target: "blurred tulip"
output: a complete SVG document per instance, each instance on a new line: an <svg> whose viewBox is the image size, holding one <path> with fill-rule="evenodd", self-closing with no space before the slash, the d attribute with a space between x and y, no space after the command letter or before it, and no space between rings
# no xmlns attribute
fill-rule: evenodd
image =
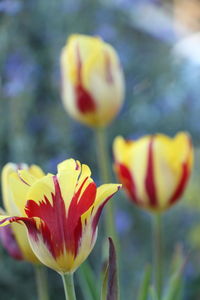
<svg viewBox="0 0 200 300"><path fill-rule="evenodd" d="M22 164L18 165L13 163L9 163L4 166L2 173L2 190L3 202L6 212L1 209L0 214L13 215L18 215L25 216L24 207L27 200L26 196L31 184L38 179L45 175L41 169L37 165L27 166L26 164ZM25 228L19 224L12 224L10 228L2 228L0 231L0 239L4 247L13 258L18 259L23 259L28 261L32 263L39 263L30 246L27 235L26 228ZM23 181L20 177L20 172L24 172L29 175L30 181L25 185Z"/></svg>
<svg viewBox="0 0 200 300"><path fill-rule="evenodd" d="M115 168L116 174L123 185L128 195L133 202L139 206L148 210L155 211L164 211L177 202L182 195L188 181L190 175L193 162L193 149L189 134L181 132L179 133L173 138L160 134L149 136L145 136L135 141L125 140L121 137L117 137L114 142L113 151L114 149Z"/></svg>
<svg viewBox="0 0 200 300"><path fill-rule="evenodd" d="M77 161L70 159L59 164L57 175L49 174L37 180L32 180L32 175L26 170L19 170L19 176L14 177L12 182L11 191L18 187L20 182L21 186L18 192L21 193L28 187L28 192L26 195L26 200L18 213L11 216L0 216L1 226L7 225L10 223L23 223L27 227L30 244L34 252L42 263L62 274L67 273L73 273L86 258L90 253L95 243L97 235L97 225L103 208L106 203L120 188L120 184L104 184L97 188L90 176L91 172L87 165L82 165Z"/></svg>
<svg viewBox="0 0 200 300"><path fill-rule="evenodd" d="M67 111L72 117L81 122L93 127L104 127L114 119L118 113L122 105L124 97L124 79L118 56L113 47L103 41L99 38L82 35L71 35L66 45L62 50L61 59L62 91L62 97L64 105Z"/></svg>

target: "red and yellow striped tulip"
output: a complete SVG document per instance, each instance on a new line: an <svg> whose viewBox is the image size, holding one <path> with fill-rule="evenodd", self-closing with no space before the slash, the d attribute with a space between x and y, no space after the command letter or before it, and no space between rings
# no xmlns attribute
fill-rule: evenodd
<svg viewBox="0 0 200 300"><path fill-rule="evenodd" d="M117 192L121 185L117 184L104 184L97 188L96 185L90 176L91 172L87 165L82 165L77 161L70 159L59 164L57 175L49 174L33 182L30 173L24 170L19 171L19 175L13 180L11 189L15 189L21 183L22 185L21 190L26 189L27 185L29 188L24 205L22 208L23 214L20 212L11 216L1 216L0 221L2 227L11 223L22 223L27 227L29 240L32 248L35 254L42 263L62 274L67 273L73 273L86 258L90 253L95 243L97 235L97 225L103 208L107 201Z"/></svg>
<svg viewBox="0 0 200 300"><path fill-rule="evenodd" d="M135 141L125 140L121 137L117 137L114 142L113 148L115 164L114 163L116 174L123 185L128 195L133 202L139 206L148 210L160 212L167 209L178 201L184 191L190 175L193 162L193 149L190 137L187 133L180 132L173 139L163 134L158 134L149 136L145 136Z"/></svg>
<svg viewBox="0 0 200 300"><path fill-rule="evenodd" d="M61 58L62 92L62 98L64 106L69 114L74 118L79 121L93 127L104 127L114 119L118 113L122 105L124 98L124 77L117 54L112 46L102 41L101 38L75 34L71 36L62 51Z"/></svg>
<svg viewBox="0 0 200 300"><path fill-rule="evenodd" d="M19 164L9 163L4 166L2 173L2 189L3 203L6 211L1 210L0 213L4 215L18 215L25 216L24 207L27 200L26 199L27 192L29 188L29 185L25 185L21 180L15 180L20 177L20 172L26 172L29 176L33 182L45 175L39 167L35 165L31 165L30 167L25 164ZM23 259L28 261L32 263L39 263L30 246L25 228L24 228L18 224L12 224L10 229L3 228L0 234L0 238L3 245L11 256L16 259ZM12 183L15 182L15 185Z"/></svg>

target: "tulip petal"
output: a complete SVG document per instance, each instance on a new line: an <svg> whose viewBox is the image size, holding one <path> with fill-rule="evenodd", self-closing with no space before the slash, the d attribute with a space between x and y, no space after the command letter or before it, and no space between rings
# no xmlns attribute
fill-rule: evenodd
<svg viewBox="0 0 200 300"><path fill-rule="evenodd" d="M155 172L154 155L154 137L153 137L149 140L148 149L147 166L145 182L145 186L147 194L149 199L148 204L152 208L157 206L157 195L155 181Z"/></svg>
<svg viewBox="0 0 200 300"><path fill-rule="evenodd" d="M19 214L19 210L15 202L15 199L12 194L12 190L9 188L8 188L10 185L10 176L15 172L18 170L18 165L12 163L8 163L3 167L2 174L2 193L5 210L12 215ZM27 167L26 164L25 167Z"/></svg>
<svg viewBox="0 0 200 300"><path fill-rule="evenodd" d="M190 139L188 135L184 133L179 133L172 139L160 134L156 136L155 145L155 168L156 184L158 197L160 204L163 208L167 207L175 202L182 194L189 177L191 169L193 153L192 152L191 143Z"/></svg>
<svg viewBox="0 0 200 300"><path fill-rule="evenodd" d="M82 215L81 219L83 228L89 224L87 223L90 223L92 227L93 235L95 235L95 234L99 219L101 215L103 208L108 201L121 187L121 185L119 184L104 184L97 188L97 192L96 199L94 203L89 210Z"/></svg>
<svg viewBox="0 0 200 300"><path fill-rule="evenodd" d="M31 218L21 217L13 216L15 217L7 216L0 216L0 226L6 226L10 224L14 226L18 225L19 226L24 229L26 228L22 226L25 225L28 231L28 236L32 249L39 259L42 261L41 257L45 256L45 261L47 266L48 265L47 263L52 263L50 264L56 265L55 259L52 253L54 249L52 248L53 242L52 243L50 232L46 225L38 218ZM35 262L39 262L38 261L35 256ZM29 245L29 243L27 240L27 244Z"/></svg>
<svg viewBox="0 0 200 300"><path fill-rule="evenodd" d="M88 166L84 165L84 164L81 166L79 161L76 161L72 159L70 159L65 161L58 165L58 172L57 176L61 190L62 195L65 202L66 210L68 209L72 199L75 193L79 188L82 184L84 180L85 181L83 190L82 188L81 190L81 194L86 188L89 184L94 181L90 178L91 172Z"/></svg>

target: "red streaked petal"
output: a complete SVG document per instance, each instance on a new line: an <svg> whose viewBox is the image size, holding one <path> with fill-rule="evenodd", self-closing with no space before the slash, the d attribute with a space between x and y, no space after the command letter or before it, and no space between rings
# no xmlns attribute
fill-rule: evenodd
<svg viewBox="0 0 200 300"><path fill-rule="evenodd" d="M152 207L156 207L157 205L157 199L155 181L154 167L153 148L153 143L154 141L153 136L149 143L148 153L147 164L147 171L145 180L145 184L146 190L149 200L149 206Z"/></svg>
<svg viewBox="0 0 200 300"><path fill-rule="evenodd" d="M84 88L82 80L82 64L79 46L78 43L76 48L77 58L77 71L78 83L76 87L75 86L76 99L76 103L78 108L81 113L85 113L94 112L96 109L96 105L94 100L88 91Z"/></svg>
<svg viewBox="0 0 200 300"><path fill-rule="evenodd" d="M41 221L37 224L35 218L18 217L14 216L15 217L7 217L4 219L0 221L0 224L6 223L7 222L12 223L16 222L17 223L24 223L28 231L28 233L31 239L35 241L37 243L39 239L39 236L41 236L43 240L43 242L46 248L47 248L54 258L56 258L56 256L54 244L55 241L52 240L51 232L50 231L46 224L40 219L37 219ZM37 252L36 255L38 254Z"/></svg>
<svg viewBox="0 0 200 300"><path fill-rule="evenodd" d="M84 213L91 207L95 200L96 194L96 184L93 182L91 182L84 191L77 205L77 208L80 216L81 215Z"/></svg>
<svg viewBox="0 0 200 300"><path fill-rule="evenodd" d="M125 165L118 163L116 163L116 168L118 176L120 181L123 185L130 197L135 203L139 205L143 203L142 202L138 197L136 191L136 187L133 175Z"/></svg>
<svg viewBox="0 0 200 300"><path fill-rule="evenodd" d="M96 187L95 183L91 182L85 189L81 195L81 193L86 183L88 178L86 177L76 193L74 195L72 199L67 213L57 177L53 176L52 180L55 188L55 193L52 193L52 202L44 195L44 199L37 203L32 200L27 201L26 209L26 213L29 218L35 217L39 217L42 221L40 230L43 236L44 241L48 244L48 247L54 257L57 257L64 253L65 248L75 256L77 255L80 241L82 234L82 230L81 215L85 212L91 207L94 202L96 194Z"/></svg>
<svg viewBox="0 0 200 300"><path fill-rule="evenodd" d="M188 180L190 173L190 169L189 171L188 165L187 163L183 163L182 168L182 175L181 177L178 185L177 188L171 198L169 202L170 205L173 205L176 201L177 200L180 198L184 190L186 184Z"/></svg>
<svg viewBox="0 0 200 300"><path fill-rule="evenodd" d="M99 220L100 217L103 209L105 205L113 196L121 187L119 184L118 189L117 191L116 191L104 200L98 208L94 215L93 214L92 227L93 232L93 236L94 238L95 234ZM92 212L91 213L92 215Z"/></svg>
<svg viewBox="0 0 200 300"><path fill-rule="evenodd" d="M87 90L80 84L78 84L75 89L76 95L76 101L77 107L80 112L84 114L84 113L88 113L95 112L96 110L96 106L95 102L93 98Z"/></svg>
<svg viewBox="0 0 200 300"><path fill-rule="evenodd" d="M52 205L48 198L44 196L44 198L39 204L31 200L27 201L26 208L25 210L28 217L30 218L34 217L38 217L43 220L44 224L41 227L42 234L44 239L50 246L51 251L53 256L57 256L61 255L64 251L65 239L67 228L66 212L65 207L64 201L62 197L59 184L56 176L52 177L55 188L55 194L52 193Z"/></svg>
<svg viewBox="0 0 200 300"><path fill-rule="evenodd" d="M96 186L94 182L92 182L89 184L81 195L81 192L87 180L87 176L86 178L81 185L79 189L75 194L71 202L70 206L68 210L67 221L67 225L68 229L66 237L66 243L71 250L75 255L76 256L78 249L79 242L82 234L82 230L81 215L84 213L91 207L95 200L96 194Z"/></svg>

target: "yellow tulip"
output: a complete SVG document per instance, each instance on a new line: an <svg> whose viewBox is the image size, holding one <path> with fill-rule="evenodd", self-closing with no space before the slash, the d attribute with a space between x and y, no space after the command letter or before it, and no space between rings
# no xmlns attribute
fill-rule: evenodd
<svg viewBox="0 0 200 300"><path fill-rule="evenodd" d="M27 227L30 244L35 254L42 263L62 274L67 273L73 273L86 258L90 253L95 243L97 235L97 225L103 208L107 201L117 192L121 185L117 184L104 184L97 188L96 185L90 176L91 172L87 165L82 165L77 161L70 159L63 162L58 165L58 173L55 175L49 174L41 178L36 181L32 181L32 177L30 173L25 170L19 171L19 176L15 176L12 183L11 190L18 188L21 182L20 194L27 186L29 187L25 203L21 206L19 211L11 216L1 216L0 221L1 227L12 223L21 223Z"/></svg>
<svg viewBox="0 0 200 300"><path fill-rule="evenodd" d="M93 127L104 127L114 119L118 113L122 105L124 97L124 79L118 56L113 47L103 41L99 38L76 34L71 36L62 51L61 58L62 92L62 98L64 106L69 114L74 118L79 121Z"/></svg>
<svg viewBox="0 0 200 300"><path fill-rule="evenodd" d="M41 169L37 165L27 166L26 164L22 164L18 165L13 163L9 163L4 166L2 173L2 190L3 202L5 209L5 211L2 210L0 213L4 215L18 215L25 216L24 207L27 200L26 198L27 192L29 189L29 183L25 185L23 181L20 177L20 172L26 172L31 179L31 183L44 176L45 175ZM2 229L0 233L0 238L3 245L11 256L17 259L23 259L28 261L32 263L37 263L39 262L32 250L29 244L27 233L25 228L19 224L12 224L10 228ZM15 183L13 186L13 181Z"/></svg>
<svg viewBox="0 0 200 300"><path fill-rule="evenodd" d="M116 174L123 185L128 195L133 202L139 206L148 210L155 211L162 211L167 209L179 200L186 186L190 175L193 162L193 149L190 137L187 133L179 132L173 139L163 134L158 134L149 136L145 136L135 141L125 140L121 137L117 137L114 142L113 148L115 163L114 163Z"/></svg>

